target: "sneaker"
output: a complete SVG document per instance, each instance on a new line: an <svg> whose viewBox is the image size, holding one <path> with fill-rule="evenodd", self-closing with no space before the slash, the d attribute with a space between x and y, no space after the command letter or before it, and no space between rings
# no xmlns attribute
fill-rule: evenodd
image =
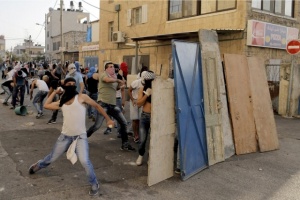
<svg viewBox="0 0 300 200"><path fill-rule="evenodd" d="M11 106L10 109L15 109L15 107L13 106Z"/></svg>
<svg viewBox="0 0 300 200"><path fill-rule="evenodd" d="M39 112L36 117L36 119L38 119L42 116L41 115Z"/></svg>
<svg viewBox="0 0 300 200"><path fill-rule="evenodd" d="M56 120L52 119L51 119L46 123L49 124L55 124L56 122Z"/></svg>
<svg viewBox="0 0 300 200"><path fill-rule="evenodd" d="M94 184L96 185L92 185L90 192L89 190L89 195L92 196L94 196L98 194L99 192L99 184Z"/></svg>
<svg viewBox="0 0 300 200"><path fill-rule="evenodd" d="M118 132L117 138L121 138L122 137L120 133Z"/></svg>
<svg viewBox="0 0 300 200"><path fill-rule="evenodd" d="M10 105L6 102L3 102L4 107L5 106L6 106Z"/></svg>
<svg viewBox="0 0 300 200"><path fill-rule="evenodd" d="M104 132L105 136L106 135L111 133L111 128L107 128Z"/></svg>
<svg viewBox="0 0 300 200"><path fill-rule="evenodd" d="M41 112L40 115L43 116L44 116L43 112Z"/></svg>
<svg viewBox="0 0 300 200"><path fill-rule="evenodd" d="M139 166L143 165L142 164L143 158L143 156L139 155L136 161L136 165Z"/></svg>
<svg viewBox="0 0 300 200"><path fill-rule="evenodd" d="M174 170L175 174L181 174L181 170L178 168L177 168Z"/></svg>
<svg viewBox="0 0 300 200"><path fill-rule="evenodd" d="M3 92L0 93L0 95L5 94L4 90Z"/></svg>
<svg viewBox="0 0 300 200"><path fill-rule="evenodd" d="M38 161L37 163L34 163L34 164L30 166L29 170L29 174L33 174L41 169L38 165Z"/></svg>
<svg viewBox="0 0 300 200"><path fill-rule="evenodd" d="M122 144L121 148L119 149L124 150L131 151L135 151L135 148L131 146L127 141L126 143Z"/></svg>

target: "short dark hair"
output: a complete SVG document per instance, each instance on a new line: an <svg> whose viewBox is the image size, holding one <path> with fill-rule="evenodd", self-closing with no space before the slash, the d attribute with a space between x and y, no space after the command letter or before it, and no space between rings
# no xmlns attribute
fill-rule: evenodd
<svg viewBox="0 0 300 200"><path fill-rule="evenodd" d="M107 69L109 64L113 64L113 63L109 61L110 62L106 62L105 65L105 71Z"/></svg>

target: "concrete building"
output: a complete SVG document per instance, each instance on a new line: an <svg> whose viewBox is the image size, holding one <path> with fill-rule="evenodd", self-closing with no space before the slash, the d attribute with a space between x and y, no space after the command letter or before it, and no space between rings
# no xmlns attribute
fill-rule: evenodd
<svg viewBox="0 0 300 200"><path fill-rule="evenodd" d="M0 35L0 58L2 58L2 60L5 60L5 39L4 35Z"/></svg>
<svg viewBox="0 0 300 200"><path fill-rule="evenodd" d="M25 39L23 44L15 46L12 53L21 58L23 56L27 56L28 58L26 59L30 59L32 61L37 60L35 59L39 56L41 56L45 53L44 52L45 47L38 44L34 44L30 37L29 39Z"/></svg>
<svg viewBox="0 0 300 200"><path fill-rule="evenodd" d="M286 45L289 40L298 39L300 25L299 20L300 2L292 0L269 1L265 0L240 1L238 0L216 1L177 0L159 1L130 1L110 0L100 1L100 7L106 9L100 12L100 39L99 64L101 65L108 60L119 63L124 61L128 63L129 69L129 73L136 74L142 65L146 65L157 74L165 78L172 74L172 68L170 62L172 58L172 49L171 40L198 41L198 29L204 29L215 30L218 35L221 54L227 53L238 54L242 54L248 56L260 56L264 58L270 84L279 85L280 76L279 78L280 65L288 63L291 68L291 62L295 64L299 63L299 55L291 56L286 50ZM298 106L298 96L300 87L295 85L300 79L296 77L292 96L293 106L292 110L295 111ZM278 103L278 95L279 91L273 91L275 95L274 104Z"/></svg>
<svg viewBox="0 0 300 200"><path fill-rule="evenodd" d="M57 62L61 61L61 51L63 51L63 60L66 61L68 60L72 62L79 60L79 53L78 49L79 45L85 41L88 24L90 20L90 14L83 12L81 2L78 3L78 8L76 10L72 0L70 3L70 7L62 10L62 42L61 39L61 31L60 27L61 23L61 14L60 9L55 10L51 7L45 17L46 23L46 40L45 38L46 47L45 56L47 61L52 61Z"/></svg>
<svg viewBox="0 0 300 200"><path fill-rule="evenodd" d="M79 63L83 64L84 67L96 66L97 65L98 67L99 60L98 62L99 43L99 20L97 20L92 22L91 22L89 26L89 32L87 35L87 42L82 43L82 44L79 49Z"/></svg>

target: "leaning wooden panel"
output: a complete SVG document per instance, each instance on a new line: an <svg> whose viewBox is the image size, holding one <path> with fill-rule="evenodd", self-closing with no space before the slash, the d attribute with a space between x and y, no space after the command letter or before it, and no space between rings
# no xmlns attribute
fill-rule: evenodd
<svg viewBox="0 0 300 200"><path fill-rule="evenodd" d="M169 80L163 80L158 77L152 84L153 91L152 89L151 124L151 129L149 151L148 178L147 182L149 186L153 185L157 183L173 176L174 164L174 150L175 128L175 104L174 89L174 85L173 81Z"/></svg>
<svg viewBox="0 0 300 200"><path fill-rule="evenodd" d="M248 64L250 75L251 90L252 94L253 108L256 130L258 138L259 150L262 152L274 150L279 148L279 144L278 139L276 127L272 106L271 98L269 92L267 79L264 64L264 60L260 58L254 57L248 57Z"/></svg>
<svg viewBox="0 0 300 200"><path fill-rule="evenodd" d="M217 62L216 57L216 52L202 52L202 60L203 82L204 95L205 119L206 131L207 141L208 159L208 163L210 166L216 163L221 162L225 160L224 155L224 144L222 128L222 121L220 105L221 105L220 94L220 90L218 82Z"/></svg>
<svg viewBox="0 0 300 200"><path fill-rule="evenodd" d="M222 148L223 156L219 156L219 161L230 157L235 154L231 123L230 121L228 109L227 96L224 79L224 75L221 57L219 48L218 37L216 31L209 30L205 30L201 29L198 33L201 47L202 59L203 82L204 86L205 108L206 120L208 115L206 110L210 110L216 108L219 110L215 113L218 114L219 123L221 127L220 131L220 135L219 140L216 141L215 146L212 140L208 140L211 138L207 133L208 145L209 166L212 162L211 155L211 151L217 148ZM215 89L216 92L212 92L212 85L207 83L211 82L214 83L213 81L206 79L212 79L208 76L212 76L216 82ZM215 101L213 105L207 103L213 96ZM209 148L212 144L215 148ZM211 91L208 94L207 88ZM213 69L208 69L209 71L206 70L208 67ZM207 119L205 124L209 123ZM207 97L210 96L210 98Z"/></svg>
<svg viewBox="0 0 300 200"><path fill-rule="evenodd" d="M251 94L249 74L249 70L247 64L247 60L246 56L242 55L230 54L224 54L224 59L225 75L227 86L227 90L230 112L233 128L234 141L235 141L236 154L243 154L255 152L257 151L257 146L255 125L253 111L252 99Z"/></svg>

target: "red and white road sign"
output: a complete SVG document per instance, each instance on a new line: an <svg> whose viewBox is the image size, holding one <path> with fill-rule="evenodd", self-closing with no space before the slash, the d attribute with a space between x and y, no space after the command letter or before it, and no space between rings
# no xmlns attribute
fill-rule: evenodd
<svg viewBox="0 0 300 200"><path fill-rule="evenodd" d="M292 40L288 42L286 48L286 50L288 53L293 55L299 53L300 51L300 41L298 40Z"/></svg>

